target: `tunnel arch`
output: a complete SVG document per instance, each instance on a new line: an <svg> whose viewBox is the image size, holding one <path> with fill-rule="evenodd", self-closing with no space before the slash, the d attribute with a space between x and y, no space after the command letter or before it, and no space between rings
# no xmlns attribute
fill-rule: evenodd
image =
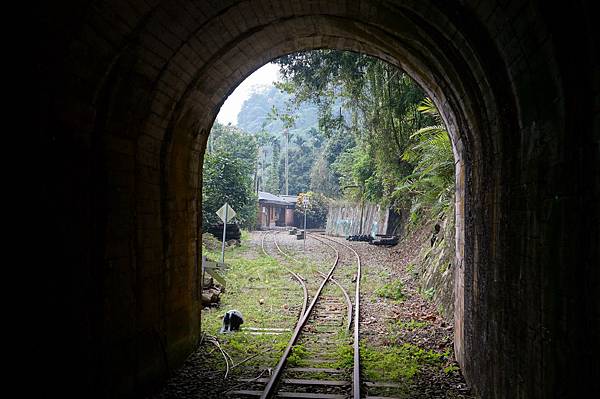
<svg viewBox="0 0 600 399"><path fill-rule="evenodd" d="M580 303L555 301L546 286L557 288L566 301L578 290L575 283L563 287L564 265L576 244L554 230L568 226L568 201L555 204L553 196L583 193L580 180L565 185L555 179L581 173L596 182L583 199L590 205L597 196L593 125L576 95L593 102L594 39L579 40L576 48L587 69L575 72L564 61L574 55L567 38L590 37L591 25L583 23L572 33L553 24L559 16L576 20L590 8L584 1L570 11L523 2L495 2L371 1L358 2L251 0L222 2L91 2L78 8L69 5L48 10L47 67L42 72L42 142L47 148L47 212L72 215L50 252L68 254L74 267L62 271L72 281L84 281L89 290L68 285L58 302L71 309L69 322L79 350L90 361L82 385L100 387L100 397L143 392L189 354L199 333L198 285L198 239L202 157L212 122L226 97L246 76L270 60L291 52L321 48L357 51L384 59L406 71L424 88L440 110L451 133L457 165L457 261L456 350L466 378L483 397L537 397L558 389L555 377L560 371L569 374L565 351L572 350L586 358L576 341L594 335L594 328L567 333L561 320ZM583 293L592 299L594 249L578 256L591 279ZM590 132L576 137L565 151L566 131L580 128ZM550 246L565 238L567 250L555 253ZM549 216L541 203L557 208L558 215ZM65 243L70 240L82 248L75 254ZM577 164L574 158L583 151L589 158ZM545 273L542 265L548 264L556 274ZM545 95L541 98L531 95L535 88ZM549 343L553 340L562 342L558 348ZM561 172L567 161L574 164Z"/></svg>

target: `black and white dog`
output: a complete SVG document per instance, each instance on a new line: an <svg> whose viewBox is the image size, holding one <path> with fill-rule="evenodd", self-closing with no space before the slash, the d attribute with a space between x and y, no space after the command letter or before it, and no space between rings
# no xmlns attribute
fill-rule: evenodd
<svg viewBox="0 0 600 399"><path fill-rule="evenodd" d="M222 333L226 332L239 331L241 325L244 321L241 313L237 310L229 310L225 315L223 319L223 325L220 331Z"/></svg>

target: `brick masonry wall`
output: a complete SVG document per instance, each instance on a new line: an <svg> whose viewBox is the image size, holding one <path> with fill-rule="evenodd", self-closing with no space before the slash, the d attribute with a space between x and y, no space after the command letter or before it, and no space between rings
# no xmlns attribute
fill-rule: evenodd
<svg viewBox="0 0 600 399"><path fill-rule="evenodd" d="M44 269L54 311L41 319L57 327L50 338L56 342L48 359L63 358L67 368L47 367L73 377L68 387L53 378L51 387L97 397L136 397L153 388L192 351L200 330L197 263L202 156L210 126L227 95L254 70L275 57L294 51L317 48L334 48L366 52L402 67L421 84L439 107L451 133L458 162L455 300L456 349L467 379L484 398L574 397L597 365L598 321L598 209L600 184L598 43L592 27L592 2L580 1L568 6L522 1L301 1L263 0L210 2L202 1L111 0L103 2L59 2L40 6L42 32L38 56L41 193L43 252L58 266Z"/></svg>

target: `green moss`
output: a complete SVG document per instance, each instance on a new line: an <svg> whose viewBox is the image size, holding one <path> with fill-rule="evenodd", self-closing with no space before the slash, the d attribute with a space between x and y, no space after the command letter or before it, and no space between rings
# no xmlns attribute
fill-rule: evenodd
<svg viewBox="0 0 600 399"><path fill-rule="evenodd" d="M395 381L408 383L412 381L413 377L419 373L423 367L431 366L436 367L442 367L444 360L449 354L446 352L441 353L430 350L426 350L417 346L408 343L400 345L386 347L368 348L361 344L361 360L364 372L368 378L374 381Z"/></svg>
<svg viewBox="0 0 600 399"><path fill-rule="evenodd" d="M397 321L396 323L400 329L409 330L407 331L412 331L423 328L424 327L428 325L429 323L425 321L419 321L412 319L406 322L401 321Z"/></svg>
<svg viewBox="0 0 600 399"><path fill-rule="evenodd" d="M304 364L303 360L308 354L308 352L304 345L300 344L299 344L292 346L292 350L290 355L289 356L287 361L288 365L293 366L299 366Z"/></svg>

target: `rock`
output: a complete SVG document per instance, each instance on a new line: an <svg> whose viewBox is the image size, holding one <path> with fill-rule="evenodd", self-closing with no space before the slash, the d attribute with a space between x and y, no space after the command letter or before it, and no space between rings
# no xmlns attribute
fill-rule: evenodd
<svg viewBox="0 0 600 399"><path fill-rule="evenodd" d="M205 273L203 280L203 287L206 288L213 286L213 279L211 276L207 276Z"/></svg>
<svg viewBox="0 0 600 399"><path fill-rule="evenodd" d="M208 233L203 233L202 236L202 243L207 249L214 250L218 249L222 246L221 245L220 241L215 238L212 234Z"/></svg>
<svg viewBox="0 0 600 399"><path fill-rule="evenodd" d="M203 292L202 291L201 300L202 304L206 305L210 305L216 303L220 301L220 290L218 289L210 289Z"/></svg>
<svg viewBox="0 0 600 399"><path fill-rule="evenodd" d="M203 304L208 305L212 303L211 301L213 296L208 293L202 293L201 298L202 305Z"/></svg>

